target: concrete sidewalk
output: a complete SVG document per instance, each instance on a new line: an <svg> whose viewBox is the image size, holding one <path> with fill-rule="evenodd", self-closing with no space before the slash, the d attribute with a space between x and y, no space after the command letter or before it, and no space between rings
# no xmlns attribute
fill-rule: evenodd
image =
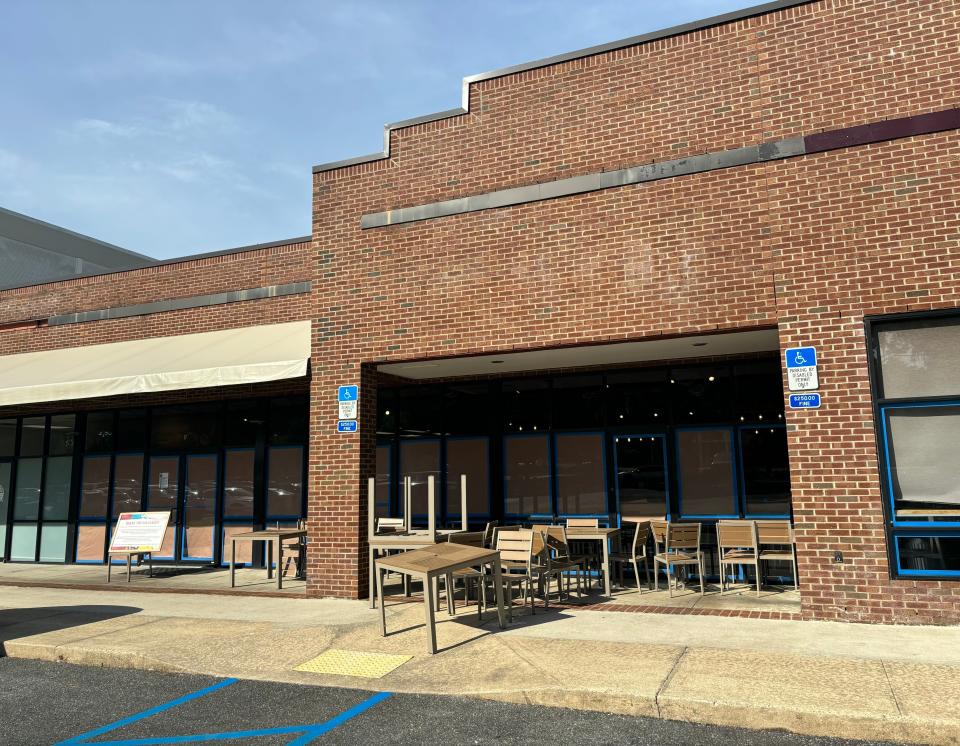
<svg viewBox="0 0 960 746"><path fill-rule="evenodd" d="M441 614L438 632L439 655L425 655L422 603L388 604L388 638L379 635L378 615L362 602L239 596L223 597L4 587L0 591L0 640L11 657L369 689L456 695L756 728L783 728L807 734L934 744L960 744L960 628L902 627L557 609L516 612L510 629L500 632L491 613L478 625L474 607L459 610L454 619ZM293 668L331 648L410 655L412 659L380 679L298 672Z"/></svg>

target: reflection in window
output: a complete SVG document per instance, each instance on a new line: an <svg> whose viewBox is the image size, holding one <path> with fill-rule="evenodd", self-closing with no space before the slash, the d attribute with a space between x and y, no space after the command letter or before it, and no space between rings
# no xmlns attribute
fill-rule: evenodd
<svg viewBox="0 0 960 746"><path fill-rule="evenodd" d="M64 457L48 457L46 464L46 473L44 485L43 512L44 520L64 520L68 518L73 458L68 456Z"/></svg>
<svg viewBox="0 0 960 746"><path fill-rule="evenodd" d="M488 442L486 438L466 438L447 440L447 517L460 520L462 507L461 474L466 476L467 515L489 515L489 485Z"/></svg>
<svg viewBox="0 0 960 746"><path fill-rule="evenodd" d="M670 417L667 376L664 371L651 370L632 372L612 373L607 375L607 424L614 427L629 426L644 426L654 428L665 427Z"/></svg>
<svg viewBox="0 0 960 746"><path fill-rule="evenodd" d="M743 480L747 515L789 515L791 494L786 431L785 427L765 428L742 428L740 433L743 467Z"/></svg>
<svg viewBox="0 0 960 746"><path fill-rule="evenodd" d="M184 504L183 555L185 559L213 559L214 526L217 491L217 473L218 457L211 455L187 457L185 480Z"/></svg>
<svg viewBox="0 0 960 746"><path fill-rule="evenodd" d="M76 436L76 416L71 414L52 416L50 422L50 429L49 454L57 456L73 454Z"/></svg>
<svg viewBox="0 0 960 746"><path fill-rule="evenodd" d="M15 456L16 436L16 429L17 423L16 419L0 419L0 458Z"/></svg>
<svg viewBox="0 0 960 746"><path fill-rule="evenodd" d="M917 398L960 395L960 378L956 375L960 365L960 325L956 318L915 320L885 325L877 334L880 362L882 397L888 399L913 397Z"/></svg>
<svg viewBox="0 0 960 746"><path fill-rule="evenodd" d="M960 536L927 537L901 536L896 538L901 570L911 572L946 572L960 574Z"/></svg>
<svg viewBox="0 0 960 746"><path fill-rule="evenodd" d="M165 558L173 558L175 549L175 528L177 524L177 504L179 488L179 459L175 457L169 457L157 458L150 458L149 477L147 488L147 509L151 511L170 511L171 516L159 555Z"/></svg>
<svg viewBox="0 0 960 746"><path fill-rule="evenodd" d="M66 562L66 546L68 526L66 523L44 523L41 530L40 557L40 562Z"/></svg>
<svg viewBox="0 0 960 746"><path fill-rule="evenodd" d="M391 447L387 445L378 445L376 449L375 501L375 513L377 517L389 516L390 512L391 462Z"/></svg>
<svg viewBox="0 0 960 746"><path fill-rule="evenodd" d="M399 464L401 484L406 476L411 478L411 515L426 516L428 511L428 477L434 477L435 499L439 501L439 491L441 486L439 481L440 459L440 444L438 440L401 441L399 448ZM434 508L439 511L438 501Z"/></svg>
<svg viewBox="0 0 960 746"><path fill-rule="evenodd" d="M551 497L551 482L549 460L549 445L547 436L514 436L505 438L504 447L505 511L508 515L543 515L552 514Z"/></svg>
<svg viewBox="0 0 960 746"><path fill-rule="evenodd" d="M113 507L112 514L115 519L121 512L135 512L140 510L141 506L143 471L143 454L120 454L115 457L113 492Z"/></svg>
<svg viewBox="0 0 960 746"><path fill-rule="evenodd" d="M22 458L18 461L14 503L14 520L36 520L39 515L40 490L42 465L42 458Z"/></svg>
<svg viewBox="0 0 960 746"><path fill-rule="evenodd" d="M12 464L9 462L0 462L0 559L4 556L6 545L6 519L11 493L11 486Z"/></svg>
<svg viewBox="0 0 960 746"><path fill-rule="evenodd" d="M267 511L268 517L295 516L299 517L301 513L303 489L303 449L299 447L279 447L268 449L268 472Z"/></svg>
<svg viewBox="0 0 960 746"><path fill-rule="evenodd" d="M45 417L27 417L22 420L20 451L19 456L41 456L43 453L44 443L45 421Z"/></svg>
<svg viewBox="0 0 960 746"><path fill-rule="evenodd" d="M932 406L888 409L888 454L894 499L898 518L922 516L935 512L954 513L954 517L960 517L960 459L956 458L957 444L960 440L960 406Z"/></svg>
<svg viewBox="0 0 960 746"><path fill-rule="evenodd" d="M733 515L737 512L733 483L733 473L731 431L726 429L710 430L681 430L677 435L679 469L680 501L681 511L684 516Z"/></svg>
<svg viewBox="0 0 960 746"><path fill-rule="evenodd" d="M255 453L253 449L227 451L225 455L223 502L223 511L224 517L249 517L253 515L254 509L254 481Z"/></svg>
<svg viewBox="0 0 960 746"><path fill-rule="evenodd" d="M106 535L107 528L106 524L79 524L77 534L76 560L83 562L103 562L104 558Z"/></svg>
<svg viewBox="0 0 960 746"><path fill-rule="evenodd" d="M559 513L566 515L589 514L607 514L607 504L603 436L599 432L590 434L557 434L556 439L556 472Z"/></svg>
<svg viewBox="0 0 960 746"><path fill-rule="evenodd" d="M666 468L663 437L645 436L621 436L615 439L617 471L617 484L621 516L646 517L664 517L667 512L667 491Z"/></svg>
<svg viewBox="0 0 960 746"><path fill-rule="evenodd" d="M602 426L604 413L603 400L603 380L601 375L560 376L554 380L553 390L552 427L559 429L571 429L578 428L587 429Z"/></svg>
<svg viewBox="0 0 960 746"><path fill-rule="evenodd" d="M27 561L31 562L35 561L36 557L37 527L36 523L28 524L14 524L11 535L10 555L10 559L16 561Z"/></svg>
<svg viewBox="0 0 960 746"><path fill-rule="evenodd" d="M550 385L548 380L538 379L519 379L512 381L503 381L501 393L501 417L504 431L510 433L547 432L550 426Z"/></svg>
<svg viewBox="0 0 960 746"><path fill-rule="evenodd" d="M87 453L109 451L113 449L114 439L114 412L94 412L88 414L86 420L85 449Z"/></svg>

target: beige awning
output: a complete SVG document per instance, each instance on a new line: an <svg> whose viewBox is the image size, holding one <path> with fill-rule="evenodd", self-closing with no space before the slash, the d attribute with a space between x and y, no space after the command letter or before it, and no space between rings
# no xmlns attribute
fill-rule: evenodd
<svg viewBox="0 0 960 746"><path fill-rule="evenodd" d="M168 337L161 337L73 348L0 356L0 406L162 391L202 388L288 379L306 375L311 346L309 320Z"/></svg>

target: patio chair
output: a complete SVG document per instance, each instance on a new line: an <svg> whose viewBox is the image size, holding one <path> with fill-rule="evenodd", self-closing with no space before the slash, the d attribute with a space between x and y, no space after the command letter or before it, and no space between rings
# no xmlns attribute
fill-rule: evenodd
<svg viewBox="0 0 960 746"><path fill-rule="evenodd" d="M465 604L469 602L471 585L476 582L478 593L478 618L482 615L485 605L486 580L488 576L484 572L481 566L477 568L465 568L449 574L445 577L444 586L447 597L448 613L454 617L456 612L455 589L457 580L462 580L464 584L465 598ZM447 538L448 543L479 547L483 546L484 532L460 532L449 534ZM438 609L440 600L439 583L436 587Z"/></svg>
<svg viewBox="0 0 960 746"><path fill-rule="evenodd" d="M280 555L278 559L278 572L286 573L291 561L293 561L296 572L295 578L300 578L304 576L303 567L306 549L306 537L301 537L296 539L280 543ZM305 530L306 526L306 519L298 519L297 524L297 530Z"/></svg>
<svg viewBox="0 0 960 746"><path fill-rule="evenodd" d="M753 565L756 573L756 594L760 595L761 587L759 549L756 522L751 520L718 520L717 525L717 535L720 575L720 595L724 594L726 575L725 567L729 565L739 566L746 565Z"/></svg>
<svg viewBox="0 0 960 746"><path fill-rule="evenodd" d="M648 538L650 534L650 522L637 522L635 526L635 531L629 552L621 551L612 552L609 556L610 563L614 563L619 567L620 583L623 587L623 568L625 564L631 564L634 570L638 593L642 593L638 564L639 559L643 561L648 589L650 588L650 570L647 549Z"/></svg>
<svg viewBox="0 0 960 746"><path fill-rule="evenodd" d="M584 569L588 585L594 569L596 570L596 575L599 585L603 583L601 570L602 560L602 550L595 541L576 541L574 538L571 542L572 557L581 563ZM566 518L565 524L567 528L599 528L599 518Z"/></svg>
<svg viewBox="0 0 960 746"><path fill-rule="evenodd" d="M664 550L669 521L665 519L661 520L650 520L650 533L653 539L654 555L662 553ZM656 563L654 563L654 589L659 591L659 574L657 570Z"/></svg>
<svg viewBox="0 0 960 746"><path fill-rule="evenodd" d="M378 517L376 523L376 533L389 533L402 532L405 528L405 522L403 518L382 517Z"/></svg>
<svg viewBox="0 0 960 746"><path fill-rule="evenodd" d="M512 622L513 598L513 586L520 586L524 606L529 596L531 608L531 613L535 615L535 607L533 585L536 573L534 565L534 556L543 550L542 535L530 529L517 529L498 531L496 548L501 557L502 581L507 592L509 617Z"/></svg>
<svg viewBox="0 0 960 746"><path fill-rule="evenodd" d="M484 532L483 548L492 548L494 544L494 540L495 530L499 524L496 520L487 522Z"/></svg>
<svg viewBox="0 0 960 746"><path fill-rule="evenodd" d="M772 561L791 561L793 571L794 589L798 590L798 580L794 529L789 520L763 520L757 522L757 529L758 541L760 548L759 559L761 563ZM763 549L774 545L778 549Z"/></svg>
<svg viewBox="0 0 960 746"><path fill-rule="evenodd" d="M666 526L664 551L654 555L654 567L662 563L666 568L669 597L673 598L673 586L670 578L677 579L671 569L677 565L689 567L694 564L698 569L701 596L704 592L703 554L700 547L701 529L701 523L670 523Z"/></svg>
<svg viewBox="0 0 960 746"><path fill-rule="evenodd" d="M570 594L570 572L575 570L578 596L582 595L581 584L583 572L583 561L571 555L565 527L561 526L541 525L534 525L533 530L540 533L544 539L544 550L541 563L541 577L545 581L543 590L545 606L549 603L550 581L551 577L557 577L558 600L562 600L563 595L562 580L565 574L567 578L567 593L568 599Z"/></svg>

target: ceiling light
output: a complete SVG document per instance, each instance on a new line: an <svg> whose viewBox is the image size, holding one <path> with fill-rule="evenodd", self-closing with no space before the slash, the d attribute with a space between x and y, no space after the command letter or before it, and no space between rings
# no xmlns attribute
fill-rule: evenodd
<svg viewBox="0 0 960 746"><path fill-rule="evenodd" d="M502 360L490 360L491 364L502 364L506 361Z"/></svg>
<svg viewBox="0 0 960 746"><path fill-rule="evenodd" d="M697 347L703 347L707 345L707 342L695 342L697 343L692 343L692 346Z"/></svg>
<svg viewBox="0 0 960 746"><path fill-rule="evenodd" d="M715 381L715 376L712 375L708 377L708 381L712 382Z"/></svg>

